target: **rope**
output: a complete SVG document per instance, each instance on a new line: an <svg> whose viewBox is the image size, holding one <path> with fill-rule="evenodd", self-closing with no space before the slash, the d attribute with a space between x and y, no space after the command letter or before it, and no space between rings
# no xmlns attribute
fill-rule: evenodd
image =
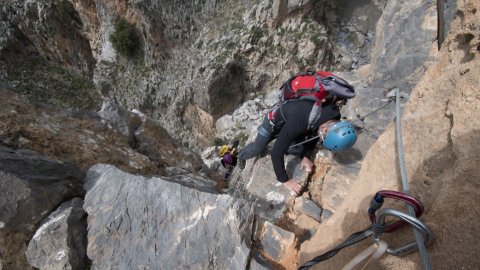
<svg viewBox="0 0 480 270"><path fill-rule="evenodd" d="M386 242L382 241L376 244L378 244L377 248L374 253L370 257L361 269L362 270L364 270L367 266L372 260L380 258L386 251L387 250L387 246Z"/></svg>
<svg viewBox="0 0 480 270"><path fill-rule="evenodd" d="M366 267L372 260L377 259L383 255L386 251L387 250L387 246L386 242L380 240L378 243L373 244L353 258L353 259L342 268L342 270L350 270L354 269L359 265L367 258L369 259L365 262L365 263L361 269L365 269Z"/></svg>
<svg viewBox="0 0 480 270"><path fill-rule="evenodd" d="M313 137L309 139L308 139L296 144L290 146L289 148L291 148L295 147L299 145L301 145L305 143L316 139L320 137L320 135L318 135Z"/></svg>
<svg viewBox="0 0 480 270"><path fill-rule="evenodd" d="M358 122L358 121L362 121L367 117L368 117L373 114L379 111L384 108L388 105L391 104L392 100L390 99L389 98L388 102L383 105L377 109L370 113L362 117L358 117L358 119L352 122L352 124Z"/></svg>
<svg viewBox="0 0 480 270"><path fill-rule="evenodd" d="M410 188L408 182L408 177L405 165L403 142L401 130L401 126L400 93L398 88L395 92L396 98L396 130L397 142L398 158L400 170L402 184L403 188L403 192L410 195ZM413 230L415 237L419 252L421 256L424 267L427 270L431 270L431 267L426 249L422 240L422 236L420 232L413 228ZM409 216L415 216L415 212L412 206L408 205L407 207Z"/></svg>
<svg viewBox="0 0 480 270"><path fill-rule="evenodd" d="M362 231L358 232L355 233L351 235L343 242L336 247L325 253L303 264L298 270L306 270L310 268L312 266L330 258L336 255L340 250L344 248L352 245L365 239L374 234L374 231L372 226L371 226L366 229Z"/></svg>
<svg viewBox="0 0 480 270"><path fill-rule="evenodd" d="M359 118L351 123L353 124L359 121L363 121L366 117L368 117L373 114L379 111L384 108L392 102L392 100L389 100L388 102L375 110L364 116L360 117L357 117ZM318 135L306 140L305 140L301 142L290 146L289 148L292 148L303 144L316 139L320 137L320 135Z"/></svg>

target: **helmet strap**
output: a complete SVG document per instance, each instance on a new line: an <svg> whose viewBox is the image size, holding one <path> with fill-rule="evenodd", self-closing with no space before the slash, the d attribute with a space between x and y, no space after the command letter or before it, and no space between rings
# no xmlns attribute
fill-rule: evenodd
<svg viewBox="0 0 480 270"><path fill-rule="evenodd" d="M319 130L319 134L322 140L322 144L325 139L325 137L326 133L325 136L321 129L320 127Z"/></svg>

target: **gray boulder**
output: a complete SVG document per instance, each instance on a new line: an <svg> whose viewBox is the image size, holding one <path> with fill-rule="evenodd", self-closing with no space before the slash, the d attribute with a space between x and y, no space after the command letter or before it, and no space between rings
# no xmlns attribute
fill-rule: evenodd
<svg viewBox="0 0 480 270"><path fill-rule="evenodd" d="M233 172L234 175L230 183L228 192L233 194L238 197L247 198L251 201L255 201L255 210L257 215L264 219L274 222L281 218L287 209L289 204L295 199L295 196L277 180L273 169L270 155L268 154L269 150L263 152L267 155L257 158L253 158L246 161L245 169L241 170L237 167ZM295 178L302 187L306 187L309 174L300 168L300 159L288 154L285 158L286 171L290 178Z"/></svg>
<svg viewBox="0 0 480 270"><path fill-rule="evenodd" d="M145 115L137 110L132 111L139 116L141 120L141 124L134 133L134 137L136 142L136 151L147 156L151 160L160 166L181 168L190 171L197 171L201 169L203 164L203 161L197 153L179 144L175 139L171 137L169 133L161 124Z"/></svg>
<svg viewBox="0 0 480 270"><path fill-rule="evenodd" d="M0 190L2 190L2 195L0 198L0 221L4 228L12 229L28 233L32 232L40 221L44 218L62 202L69 199L84 193L82 186L83 184L84 174L74 167L48 158L40 155L35 152L27 150L14 150L0 146Z"/></svg>
<svg viewBox="0 0 480 270"><path fill-rule="evenodd" d="M24 255L27 243L40 222L62 202L74 197L84 195L83 184L84 174L74 167L42 156L35 152L26 150L14 150L0 145L0 201L0 255L0 265L14 269L28 269L28 264Z"/></svg>
<svg viewBox="0 0 480 270"><path fill-rule="evenodd" d="M98 113L101 118L105 120L111 125L116 128L126 137L129 144L133 148L135 148L135 140L133 134L137 128L141 125L141 121L139 116L137 114L130 112L117 104L113 101L109 100L103 101L102 109Z"/></svg>
<svg viewBox="0 0 480 270"><path fill-rule="evenodd" d="M26 254L28 260L31 265L37 268L48 270L69 269L85 269L87 262L86 249L87 245L86 218L86 214L82 208L83 200L79 198L76 198L64 203L47 218L42 223L40 227L36 232L29 244Z"/></svg>
<svg viewBox="0 0 480 270"><path fill-rule="evenodd" d="M96 164L88 172L85 187L87 191L84 208L88 214L88 256L92 261L92 269L246 269L249 259L253 217L253 209L250 203L225 195L203 192L186 187L169 177L155 178L147 178L125 173L110 165Z"/></svg>

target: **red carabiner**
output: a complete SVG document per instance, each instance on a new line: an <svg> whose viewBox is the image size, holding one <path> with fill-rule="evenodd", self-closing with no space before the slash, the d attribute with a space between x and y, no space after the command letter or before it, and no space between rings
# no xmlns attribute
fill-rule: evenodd
<svg viewBox="0 0 480 270"><path fill-rule="evenodd" d="M414 208L415 214L417 218L423 214L424 208L419 200L411 196L401 192L386 190L381 191L377 192L371 202L368 212L372 224L374 224L376 220L375 212L382 207L384 198L391 198L399 200L409 204ZM406 224L403 220L399 220L384 227L384 232L391 232L396 230Z"/></svg>

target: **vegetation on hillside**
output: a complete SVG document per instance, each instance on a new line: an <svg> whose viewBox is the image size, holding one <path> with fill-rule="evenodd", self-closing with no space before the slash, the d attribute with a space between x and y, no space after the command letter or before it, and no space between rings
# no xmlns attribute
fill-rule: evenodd
<svg viewBox="0 0 480 270"><path fill-rule="evenodd" d="M116 21L114 26L115 30L110 36L109 39L112 44L113 48L120 54L124 56L135 56L139 54L141 50L141 46L140 40L135 30L134 26L124 19L122 18Z"/></svg>

